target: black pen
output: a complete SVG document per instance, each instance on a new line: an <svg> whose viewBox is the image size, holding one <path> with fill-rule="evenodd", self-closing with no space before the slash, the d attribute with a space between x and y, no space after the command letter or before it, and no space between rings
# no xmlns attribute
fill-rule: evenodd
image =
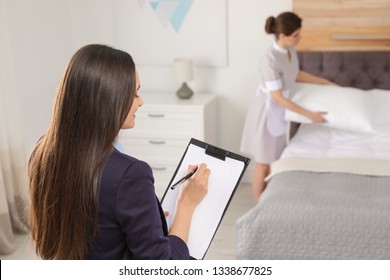
<svg viewBox="0 0 390 280"><path fill-rule="evenodd" d="M188 179L197 171L198 167L197 165L196 168L190 172L182 178L176 182L176 183L171 186L172 191L173 190L179 185Z"/></svg>

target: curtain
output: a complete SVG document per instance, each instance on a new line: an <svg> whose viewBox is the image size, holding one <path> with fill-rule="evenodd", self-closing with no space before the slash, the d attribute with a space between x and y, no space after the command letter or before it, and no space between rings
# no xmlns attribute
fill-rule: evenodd
<svg viewBox="0 0 390 280"><path fill-rule="evenodd" d="M17 249L15 235L28 232L26 220L26 212L28 200L27 182L26 159L24 148L23 133L20 108L21 104L17 95L15 78L12 55L9 38L7 30L7 22L5 10L4 1L0 1L0 36L1 40L0 45L0 254L7 254L11 253Z"/></svg>

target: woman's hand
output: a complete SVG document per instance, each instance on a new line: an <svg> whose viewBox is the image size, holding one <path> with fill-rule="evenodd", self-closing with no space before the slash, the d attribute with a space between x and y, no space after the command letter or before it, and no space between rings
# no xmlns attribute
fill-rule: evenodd
<svg viewBox="0 0 390 280"><path fill-rule="evenodd" d="M328 121L322 116L328 113L326 112L321 111L313 112L305 109L300 106L294 102L284 97L281 90L277 90L277 91L270 92L274 101L274 102L285 108L295 112L304 116L308 118L314 123L323 123Z"/></svg>
<svg viewBox="0 0 390 280"><path fill-rule="evenodd" d="M210 170L208 169L206 164L202 163L199 166L195 174L188 179L184 188L182 188L178 203L183 205L185 207L192 208L194 209L203 199L207 195L208 189L208 181L210 173ZM192 171L197 167L192 165L188 167L188 172Z"/></svg>
<svg viewBox="0 0 390 280"><path fill-rule="evenodd" d="M314 124L315 123L324 123L328 121L324 118L325 117L323 116L327 114L327 112L310 112L310 114L308 116Z"/></svg>
<svg viewBox="0 0 390 280"><path fill-rule="evenodd" d="M172 222L169 234L177 236L187 243L189 231L191 223L193 213L196 207L204 198L207 194L208 190L208 182L210 171L207 167L207 165L203 163L204 164L200 164L196 172L192 177L188 179L184 187L182 188L177 201L177 206L175 215ZM189 172L196 169L196 166L189 166L188 171Z"/></svg>

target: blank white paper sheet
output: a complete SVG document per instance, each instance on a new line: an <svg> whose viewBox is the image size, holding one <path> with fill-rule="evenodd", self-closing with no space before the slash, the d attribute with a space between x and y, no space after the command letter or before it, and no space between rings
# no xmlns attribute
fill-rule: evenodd
<svg viewBox="0 0 390 280"><path fill-rule="evenodd" d="M191 141L171 183L172 184L187 174L189 165L198 165L202 163L206 163L211 172L209 178L209 192L195 210L191 224L188 242L188 246L190 254L193 258L199 259L203 259L209 247L224 214L238 184L250 160L244 157L238 159L230 157L228 151L225 160L206 154L206 148L202 147ZM169 230L175 212L176 204L176 200L183 185L172 190L169 185L162 201L162 206L165 211L169 211L170 215L166 218Z"/></svg>

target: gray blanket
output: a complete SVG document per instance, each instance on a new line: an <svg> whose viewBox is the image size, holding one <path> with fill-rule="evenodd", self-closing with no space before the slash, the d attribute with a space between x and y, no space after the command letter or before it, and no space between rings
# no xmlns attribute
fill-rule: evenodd
<svg viewBox="0 0 390 280"><path fill-rule="evenodd" d="M236 224L238 229L236 259L390 259L390 176L371 176L340 173L321 173L302 171L289 171L275 174L261 197L260 203L239 219Z"/></svg>

